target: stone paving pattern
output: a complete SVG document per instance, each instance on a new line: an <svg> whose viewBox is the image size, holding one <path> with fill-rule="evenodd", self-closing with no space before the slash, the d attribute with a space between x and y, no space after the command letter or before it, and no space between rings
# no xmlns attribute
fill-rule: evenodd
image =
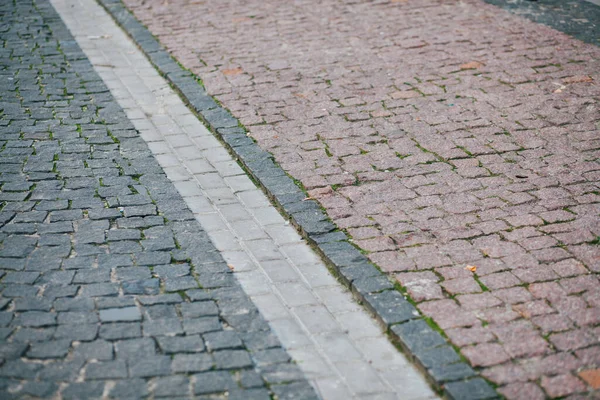
<svg viewBox="0 0 600 400"><path fill-rule="evenodd" d="M432 327L401 292L350 242L346 233L338 230L315 200L306 199L306 194L272 159L272 155L258 147L238 121L209 95L194 76L175 61L153 36L125 7L120 0L99 0L101 4L130 36L156 68L222 142L283 213L330 265L334 275L372 315L392 342L402 348L438 390L451 399L475 400L497 398L497 392L460 358L444 337ZM363 317L347 319L340 307L342 299L334 292L324 298L309 286L313 283L321 286L325 281L320 278L324 270L315 275L309 265L302 265L298 272L305 277L308 291L296 297L298 286L278 285L281 270L274 274L262 263L261 268L270 284L253 271L235 275L249 295L265 292L265 282L269 287L266 292L278 292L292 314L296 313L295 321L272 320L274 310L279 317L285 317L277 309L277 300L267 304L256 297L251 297L259 306L285 347L323 397L347 399L351 396L340 384L326 378L333 373L340 374L348 389L358 395L381 398L395 394L372 393L382 389L372 371L392 387L399 387L401 399L428 396L420 380L407 368L400 367L399 357L391 357L384 344L362 350L370 365L366 367L353 362L345 334L352 341L370 330ZM208 235L225 258L239 266L240 258L229 251L246 247L252 254L265 245L258 247L245 240L257 234L252 228L247 232L223 229L199 212L196 216L202 226L208 226ZM329 342L324 349L304 347L298 352L297 346L304 341L296 328L290 329L292 325L305 325L299 329L313 338L303 337L320 347L318 337L336 330L326 316L327 312L320 312L319 320L304 324L307 314L297 306L297 300L317 304L319 297L344 328L342 332L334 334L337 344ZM197 159L197 150L189 147L184 150L175 149L182 167L175 166L171 157L156 156L169 178L177 181L175 185L192 209L200 211L187 184L180 188L187 175L181 169L196 170L195 162L189 160L190 150ZM140 133L155 154L163 153L160 136L138 117L140 110L131 110L132 103L120 89L114 92L129 114L136 115L135 123L141 122ZM238 195L245 208L252 208L240 193L228 195L218 189L210 189L219 179L205 180L199 173L194 176L227 221L227 214L218 204L229 202ZM114 76L106 75L105 66L113 64L114 48L100 57L92 50L89 57L113 85ZM157 128L173 146L181 146L180 130L161 119ZM275 244L297 266L303 264L309 252L294 250L289 254L285 246ZM194 129L186 126L189 138L199 144L199 136L206 142L205 128ZM135 86L133 93L140 97L146 116L155 114L153 107L146 111L147 98L139 95L140 87ZM246 209L256 217L260 225L269 224L274 220ZM319 369L315 361L329 357L331 369ZM73 13L56 0L52 3L59 8L63 17ZM208 149L199 151L209 160L221 158ZM275 252L268 250L256 259L273 258ZM127 72L128 77L120 82L128 87L131 83L132 75ZM286 237L265 232L279 242ZM136 71L143 62L130 60ZM88 40L80 37L79 43L89 47ZM77 18L75 25L85 24L85 19ZM341 368L334 365L341 363L355 364ZM226 168L221 174L226 177L232 171ZM160 84L152 84L156 91L161 92ZM239 189L238 182L232 186L230 181L226 186ZM130 59L130 55L117 55L117 58ZM355 340L356 349L365 347ZM150 79L143 71L144 83ZM102 37L102 41L115 40L110 38ZM338 346L345 342L343 352ZM316 256L311 251L309 259ZM138 52L125 50L127 54Z"/></svg>
<svg viewBox="0 0 600 400"><path fill-rule="evenodd" d="M0 398L51 398L68 399L117 398L193 398L266 399L277 398L312 399L318 398L298 367L294 365L241 287L141 138L47 1L3 2L0 6L2 48L0 52L0 94L1 124L0 176L2 209L0 213Z"/></svg>
<svg viewBox="0 0 600 400"><path fill-rule="evenodd" d="M457 3L440 1L300 2L201 3L128 0L124 1L184 66L200 77L209 92L238 117L261 147L272 153L283 168L296 178L382 270L398 281L425 315L429 315L463 353L508 398L567 397L597 388L600 363L599 328L600 318L598 186L598 78L600 50L542 25L538 25L476 0Z"/></svg>
<svg viewBox="0 0 600 400"><path fill-rule="evenodd" d="M169 86L168 78L190 101L190 108L212 101L189 73L184 71L162 50L150 53L153 61L160 59L159 71L170 71L167 78L161 76L143 52L157 47L158 43L124 8L121 2L102 3L125 29L120 28L106 11L94 0L51 0L52 4L98 73L129 118L212 241L232 270L234 276L268 323L286 350L322 399L332 400L369 399L430 400L437 398L424 378L394 346L369 315L328 271L325 265L289 222L284 219L215 137L200 121ZM257 151L258 147L242 133L229 135L243 137ZM471 387L461 382L453 392ZM178 70L185 73L185 77L172 73ZM135 42L126 36L132 31ZM453 373L454 381L462 378ZM231 117L233 127L238 123ZM299 191L290 179L291 186Z"/></svg>

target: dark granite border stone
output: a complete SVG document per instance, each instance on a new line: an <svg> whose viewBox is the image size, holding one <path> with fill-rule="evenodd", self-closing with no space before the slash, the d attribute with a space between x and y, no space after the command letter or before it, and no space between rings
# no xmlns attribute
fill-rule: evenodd
<svg viewBox="0 0 600 400"><path fill-rule="evenodd" d="M263 150L250 138L229 111L219 105L205 90L192 74L178 64L152 35L126 8L120 0L97 0L142 50L155 67L170 83L205 124L240 162L244 168L292 223L323 257L342 283L350 289L358 300L370 311L393 340L413 359L429 381L449 399L472 400L499 398L495 390L464 362L444 337L427 324L424 318L400 291L396 290L387 277L372 264L365 255L349 242L349 238L334 225L315 200L306 200L306 194L274 161L271 154Z"/></svg>

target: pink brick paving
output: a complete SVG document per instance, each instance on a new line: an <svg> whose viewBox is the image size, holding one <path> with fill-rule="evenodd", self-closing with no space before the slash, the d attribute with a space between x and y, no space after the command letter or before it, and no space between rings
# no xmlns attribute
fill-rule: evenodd
<svg viewBox="0 0 600 400"><path fill-rule="evenodd" d="M318 199L338 226L346 230L375 263L404 286L422 312L431 317L461 349L463 355L510 400L577 396L596 388L600 364L600 162L600 49L476 0L451 1L427 0L357 1L353 0L241 1L124 0L127 4L183 65L202 78L207 89L245 125L261 147L273 153L280 165L308 189L311 197Z"/></svg>

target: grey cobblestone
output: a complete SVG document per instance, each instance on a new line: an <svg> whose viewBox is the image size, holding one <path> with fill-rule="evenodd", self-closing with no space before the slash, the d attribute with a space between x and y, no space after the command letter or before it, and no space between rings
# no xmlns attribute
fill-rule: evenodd
<svg viewBox="0 0 600 400"><path fill-rule="evenodd" d="M2 135L0 146L0 292L0 379L0 391L12 398L44 397L70 399L170 397L192 397L192 393L222 395L228 390L242 398L267 398L274 393L265 384L264 373L250 355L259 339L245 341L245 333L259 326L263 337L269 337L268 327L252 306L212 244L129 121L47 0L3 2L0 6L3 46L0 50L0 99ZM245 304L254 311L241 317L232 314L232 304ZM225 292L202 289L197 279L216 289L223 286L238 289ZM269 345L284 352L275 340ZM220 116L226 126L233 120ZM280 363L288 363L290 358L280 358ZM217 151L212 158L221 159Z"/></svg>

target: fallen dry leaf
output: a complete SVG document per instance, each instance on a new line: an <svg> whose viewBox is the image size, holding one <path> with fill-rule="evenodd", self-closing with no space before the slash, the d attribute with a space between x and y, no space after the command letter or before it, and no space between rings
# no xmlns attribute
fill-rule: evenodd
<svg viewBox="0 0 600 400"><path fill-rule="evenodd" d="M472 265L468 265L464 268L474 273L476 272L477 268L477 267Z"/></svg>
<svg viewBox="0 0 600 400"><path fill-rule="evenodd" d="M600 369L592 369L590 370L585 370L578 373L580 377L588 383L592 388L596 389L600 389Z"/></svg>
<svg viewBox="0 0 600 400"><path fill-rule="evenodd" d="M233 76L241 74L243 72L242 68L241 68L237 67L239 68L227 69L223 70L222 73L226 76Z"/></svg>
<svg viewBox="0 0 600 400"><path fill-rule="evenodd" d="M327 197L333 195L334 191L331 187L332 186L328 186L326 187L316 188L309 191L308 194L307 200L315 200L321 198Z"/></svg>
<svg viewBox="0 0 600 400"><path fill-rule="evenodd" d="M593 78L590 76L574 76L563 79L563 83L568 84L579 83L583 83L592 82Z"/></svg>
<svg viewBox="0 0 600 400"><path fill-rule="evenodd" d="M553 82L552 84L556 86L558 86L560 87L552 92L554 93L562 93L563 90L567 88L566 86L561 84L562 83Z"/></svg>
<svg viewBox="0 0 600 400"><path fill-rule="evenodd" d="M461 65L460 68L460 69L465 70L473 69L477 69L483 66L484 66L484 64L476 61L472 61Z"/></svg>

